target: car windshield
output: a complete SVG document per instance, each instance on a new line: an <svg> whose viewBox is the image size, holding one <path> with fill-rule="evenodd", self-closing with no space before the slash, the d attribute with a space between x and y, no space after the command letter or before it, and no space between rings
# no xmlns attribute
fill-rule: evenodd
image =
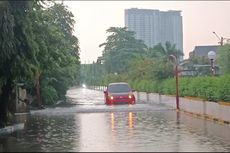
<svg viewBox="0 0 230 153"><path fill-rule="evenodd" d="M114 85L109 85L108 87L108 91L113 93L126 92L130 92L131 91L130 87L126 84L112 84Z"/></svg>

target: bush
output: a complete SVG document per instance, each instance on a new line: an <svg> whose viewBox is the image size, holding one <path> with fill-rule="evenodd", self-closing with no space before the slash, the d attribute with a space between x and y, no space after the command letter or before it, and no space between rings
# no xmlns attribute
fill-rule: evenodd
<svg viewBox="0 0 230 153"><path fill-rule="evenodd" d="M50 105L55 103L58 99L58 95L56 89L51 86L46 86L42 88L42 95L43 101L45 105Z"/></svg>
<svg viewBox="0 0 230 153"><path fill-rule="evenodd" d="M227 101L230 102L230 75L225 75L227 76L221 76L219 79L219 87L218 85L219 93L219 99L223 101Z"/></svg>
<svg viewBox="0 0 230 153"><path fill-rule="evenodd" d="M230 75L225 75L227 76L211 77L213 76L193 77L179 77L179 96L183 97L186 96L198 97L209 101L221 101L230 102ZM136 80L131 83L136 90L146 92L156 92L166 94L175 95L176 93L176 82L175 78L169 78L171 79L166 79L161 82L154 81L150 80Z"/></svg>
<svg viewBox="0 0 230 153"><path fill-rule="evenodd" d="M179 87L179 92L181 97L188 96L189 95L190 83L190 78L186 77L185 78L181 78L180 82L179 83L180 89Z"/></svg>

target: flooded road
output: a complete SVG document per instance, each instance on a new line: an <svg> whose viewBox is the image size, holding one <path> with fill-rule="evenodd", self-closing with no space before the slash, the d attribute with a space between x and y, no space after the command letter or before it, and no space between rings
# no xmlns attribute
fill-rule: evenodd
<svg viewBox="0 0 230 153"><path fill-rule="evenodd" d="M230 130L229 126L220 125L216 123L192 117L174 110L163 105L153 105L138 103L134 105L122 105L108 106L104 105L103 91L97 91L81 88L74 88L68 91L67 95L75 105L71 107L63 107L49 108L42 110L31 111L31 114L18 115L18 120L22 121L26 124L24 129L13 134L0 137L0 151L12 151L17 152L38 151L47 152L45 151L70 152L103 152L107 151L114 152L123 152L127 151L132 152L167 152L165 151L174 152L192 151L207 152L230 152Z"/></svg>

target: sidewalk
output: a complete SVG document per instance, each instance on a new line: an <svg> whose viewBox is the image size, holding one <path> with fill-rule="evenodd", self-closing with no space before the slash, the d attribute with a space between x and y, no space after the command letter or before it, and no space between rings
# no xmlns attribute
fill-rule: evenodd
<svg viewBox="0 0 230 153"><path fill-rule="evenodd" d="M192 97L179 97L179 103L180 111L192 115L196 117L203 118L207 120L211 120L225 125L230 126L230 104L226 102L216 102L206 101L198 98ZM145 101L149 103L150 104L156 103L157 104L163 104L171 107L175 109L176 109L176 101L175 96L171 95L163 95L156 93L136 92L135 95L140 102Z"/></svg>
<svg viewBox="0 0 230 153"><path fill-rule="evenodd" d="M3 128L0 128L0 136L3 135L10 134L19 130L23 130L24 128L24 123L18 123L20 124L16 124L9 126L7 126Z"/></svg>

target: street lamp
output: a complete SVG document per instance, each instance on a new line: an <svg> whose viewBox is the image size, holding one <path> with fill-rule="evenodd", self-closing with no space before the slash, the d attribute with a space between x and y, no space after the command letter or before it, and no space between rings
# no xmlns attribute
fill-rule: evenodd
<svg viewBox="0 0 230 153"><path fill-rule="evenodd" d="M211 70L213 77L215 74L214 61L216 59L216 55L215 51L209 51L208 54L208 58L210 59L211 63Z"/></svg>
<svg viewBox="0 0 230 153"><path fill-rule="evenodd" d="M179 109L179 94L178 79L178 71L179 73L178 68L178 61L176 57L177 56L171 55L169 57L170 62L174 65L175 69L176 83L176 107L178 111Z"/></svg>

